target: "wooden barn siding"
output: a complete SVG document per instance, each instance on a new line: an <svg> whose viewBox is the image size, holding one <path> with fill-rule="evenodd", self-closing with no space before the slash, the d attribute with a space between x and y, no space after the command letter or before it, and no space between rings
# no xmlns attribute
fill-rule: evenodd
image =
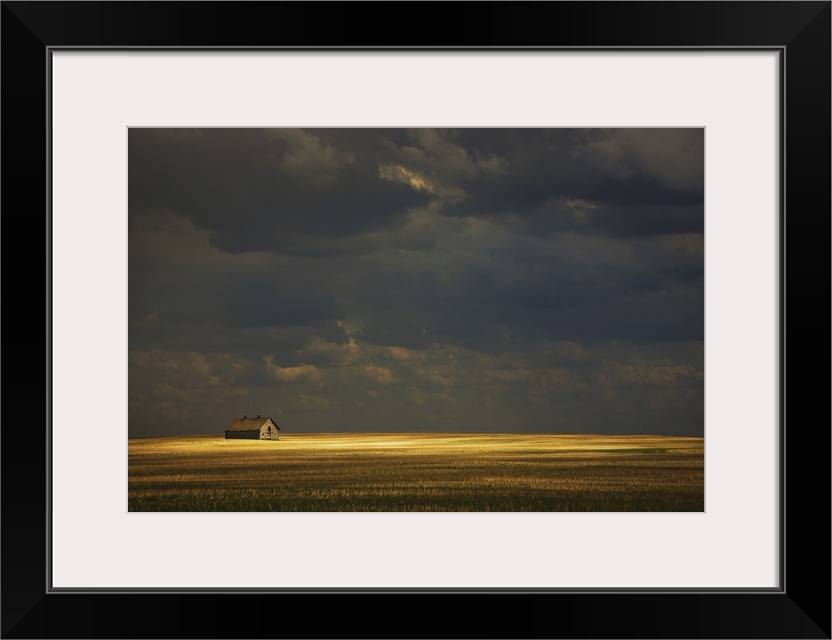
<svg viewBox="0 0 832 640"><path fill-rule="evenodd" d="M260 431L260 439L272 439L274 440L279 439L279 433L275 425L271 423L272 428L272 432L271 437L269 437L268 428L269 424L263 426Z"/></svg>
<svg viewBox="0 0 832 640"><path fill-rule="evenodd" d="M225 439L259 439L259 432L256 430L252 430L250 431L225 431Z"/></svg>

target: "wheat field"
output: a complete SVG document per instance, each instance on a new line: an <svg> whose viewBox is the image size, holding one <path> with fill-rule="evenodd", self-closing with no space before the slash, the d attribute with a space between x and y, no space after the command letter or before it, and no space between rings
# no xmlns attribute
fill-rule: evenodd
<svg viewBox="0 0 832 640"><path fill-rule="evenodd" d="M128 511L299 511L304 512L369 511L533 512L704 511L704 443L702 438L647 436L468 434L411 433L361 434L284 434L279 441L229 440L216 436L129 439L128 444Z"/></svg>

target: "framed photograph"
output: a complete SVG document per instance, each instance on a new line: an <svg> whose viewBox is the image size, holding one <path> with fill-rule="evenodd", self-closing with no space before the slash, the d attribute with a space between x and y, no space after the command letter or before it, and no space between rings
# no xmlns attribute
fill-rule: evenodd
<svg viewBox="0 0 832 640"><path fill-rule="evenodd" d="M681 514L705 511L704 457L705 201L705 131L704 127L226 128L132 127L128 133L128 510L133 514L167 512L280 512L293 523L309 513L377 512L422 514L451 513L494 513L659 512ZM398 65L423 65L418 59L392 55ZM593 65L592 56L574 57L575 65ZM310 69L324 87L336 82ZM429 64L454 64L437 54ZM315 53L300 64L326 61Z"/></svg>
<svg viewBox="0 0 832 640"><path fill-rule="evenodd" d="M434 637L830 637L829 475L830 2L604 3L554 3L458 5L396 5L269 3L2 3L6 381L3 439L2 637ZM443 432L419 426L433 419L452 426L444 431L496 434L507 421L519 432L581 434L569 447L587 458L570 482L587 481L589 467L605 469L606 487L573 503L552 488L553 472L524 467L537 490L494 498L509 466L541 459L566 464L542 439L514 442L511 456L488 440L477 467L494 491L486 501L447 468L424 466L433 499L414 492L398 502L320 493L317 477L368 473L366 449L374 447L399 467L394 438L345 443L346 432ZM301 432L341 431L321 446L355 446L353 457L315 459L315 483L249 489L228 472L252 458L217 459L214 449L306 452ZM371 25L395 6L416 13L392 41ZM299 604L327 607L320 621L294 620L284 609ZM624 459L646 493L616 492ZM136 437L183 435L154 451ZM621 433L667 437L619 446ZM451 16L478 7L477 27ZM401 629L367 613L380 604ZM268 473L267 465L251 469L248 483ZM258 609L242 617L230 603Z"/></svg>

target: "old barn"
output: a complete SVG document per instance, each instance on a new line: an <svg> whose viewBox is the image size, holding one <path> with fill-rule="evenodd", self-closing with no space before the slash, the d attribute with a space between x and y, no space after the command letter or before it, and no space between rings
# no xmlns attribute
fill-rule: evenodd
<svg viewBox="0 0 832 640"><path fill-rule="evenodd" d="M248 418L245 415L244 418L232 420L225 430L225 439L250 439L279 440L279 433L280 429L272 419L268 417L260 417L259 415L255 418Z"/></svg>

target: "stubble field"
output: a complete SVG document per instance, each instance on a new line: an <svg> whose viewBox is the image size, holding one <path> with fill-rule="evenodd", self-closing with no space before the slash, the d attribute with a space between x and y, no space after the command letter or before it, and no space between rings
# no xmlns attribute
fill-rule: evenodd
<svg viewBox="0 0 832 640"><path fill-rule="evenodd" d="M315 512L350 511L554 512L559 511L704 511L704 444L701 438L647 436L418 434L319 434L283 435L279 441L226 440L221 436L129 439L128 446L129 463L128 510L133 511L288 511Z"/></svg>

